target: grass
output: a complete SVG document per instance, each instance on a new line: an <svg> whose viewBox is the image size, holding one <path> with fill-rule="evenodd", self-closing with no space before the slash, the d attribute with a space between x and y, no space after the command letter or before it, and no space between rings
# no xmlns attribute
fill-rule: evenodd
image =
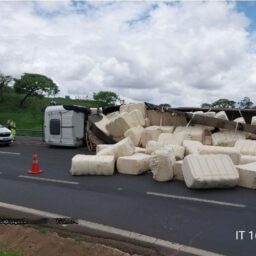
<svg viewBox="0 0 256 256"><path fill-rule="evenodd" d="M20 256L20 254L14 253L16 252L4 251L0 251L0 256Z"/></svg>
<svg viewBox="0 0 256 256"><path fill-rule="evenodd" d="M46 228L42 227L44 228L39 228L38 231L39 233L44 234L48 234L49 233L49 229L47 228Z"/></svg>
<svg viewBox="0 0 256 256"><path fill-rule="evenodd" d="M6 92L0 101L0 124L6 125L7 120L10 119L16 122L17 131L17 135L35 135L39 133L32 133L26 130L42 131L43 125L43 108L49 105L53 99L57 105L78 105L93 108L100 106L100 102L92 100L82 100L76 99L76 100L61 98L49 98L29 97L25 103L24 107L21 108L19 105L20 100L22 99L23 95L18 94L11 92Z"/></svg>

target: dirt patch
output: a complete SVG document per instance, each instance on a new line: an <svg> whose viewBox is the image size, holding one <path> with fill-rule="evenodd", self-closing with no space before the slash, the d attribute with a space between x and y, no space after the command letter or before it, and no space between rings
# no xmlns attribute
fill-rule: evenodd
<svg viewBox="0 0 256 256"><path fill-rule="evenodd" d="M92 238L90 240L92 241L84 241L84 235L74 234L69 237L65 236L65 237L62 236L50 229L45 227L34 228L30 227L7 225L0 225L0 249L5 249L19 253L19 255L30 256L35 256L33 255L42 256L99 256L97 255L106 256L139 256L137 253L133 254L128 253L116 248L98 243L94 242ZM154 255L150 253L146 255Z"/></svg>

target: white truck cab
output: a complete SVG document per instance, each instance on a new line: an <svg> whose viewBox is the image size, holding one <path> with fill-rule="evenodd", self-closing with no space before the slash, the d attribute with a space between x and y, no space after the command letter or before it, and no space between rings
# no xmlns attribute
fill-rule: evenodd
<svg viewBox="0 0 256 256"><path fill-rule="evenodd" d="M78 147L82 145L84 141L85 128L85 124L90 113L90 110L84 107L79 106L65 105L58 105L54 106L49 106L45 109L44 116L44 141L49 145Z"/></svg>

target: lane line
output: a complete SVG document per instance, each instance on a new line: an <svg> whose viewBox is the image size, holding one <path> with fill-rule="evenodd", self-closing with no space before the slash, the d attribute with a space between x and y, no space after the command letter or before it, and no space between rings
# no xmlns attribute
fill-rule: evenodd
<svg viewBox="0 0 256 256"><path fill-rule="evenodd" d="M43 181L47 181L51 182L60 183L67 184L78 185L79 183L77 182L62 180L47 178L37 177L22 175L17 176L20 178L22 178L36 180Z"/></svg>
<svg viewBox="0 0 256 256"><path fill-rule="evenodd" d="M224 255L201 249L165 240L159 239L158 238L145 235L139 233L131 232L127 230L117 228L110 226L105 225L87 221L86 220L78 219L77 221L79 226L90 229L96 231L104 232L109 234L116 235L123 238L128 239L139 242L143 242L155 246L160 246L165 248L187 253L198 256L224 256ZM41 217L50 218L70 218L67 216L39 210L22 206L15 205L2 202L0 202L0 207L22 212L24 213L36 215Z"/></svg>
<svg viewBox="0 0 256 256"><path fill-rule="evenodd" d="M11 152L0 151L0 154L4 154L17 155L21 155L21 153Z"/></svg>
<svg viewBox="0 0 256 256"><path fill-rule="evenodd" d="M189 197L173 195L160 193L152 192L146 192L147 195L159 196L160 197L170 198L189 201L194 201L204 203L220 205L224 206L228 206L242 208L246 208L246 205L242 204L231 203L227 202L212 200L203 199L199 198Z"/></svg>

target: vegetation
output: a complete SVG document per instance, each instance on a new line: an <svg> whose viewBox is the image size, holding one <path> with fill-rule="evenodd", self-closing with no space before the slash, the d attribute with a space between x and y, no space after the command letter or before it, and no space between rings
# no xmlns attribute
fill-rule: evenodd
<svg viewBox="0 0 256 256"><path fill-rule="evenodd" d="M3 96L3 91L7 88L8 84L14 79L11 76L2 74L1 72L0 75L0 100L1 100Z"/></svg>
<svg viewBox="0 0 256 256"><path fill-rule="evenodd" d="M4 251L0 251L0 256L19 256L19 254L15 253L16 252Z"/></svg>
<svg viewBox="0 0 256 256"><path fill-rule="evenodd" d="M14 87L15 92L19 93L24 95L21 100L19 106L22 108L27 98L31 96L42 96L46 94L49 96L52 95L56 95L59 91L58 87L53 81L53 80L43 75L37 74L32 74L26 73L22 75L20 79L13 79L15 80Z"/></svg>
<svg viewBox="0 0 256 256"><path fill-rule="evenodd" d="M98 92L93 94L93 99L97 101L101 102L101 106L106 106L115 105L116 102L118 98L118 96L115 92L107 91L100 91Z"/></svg>

